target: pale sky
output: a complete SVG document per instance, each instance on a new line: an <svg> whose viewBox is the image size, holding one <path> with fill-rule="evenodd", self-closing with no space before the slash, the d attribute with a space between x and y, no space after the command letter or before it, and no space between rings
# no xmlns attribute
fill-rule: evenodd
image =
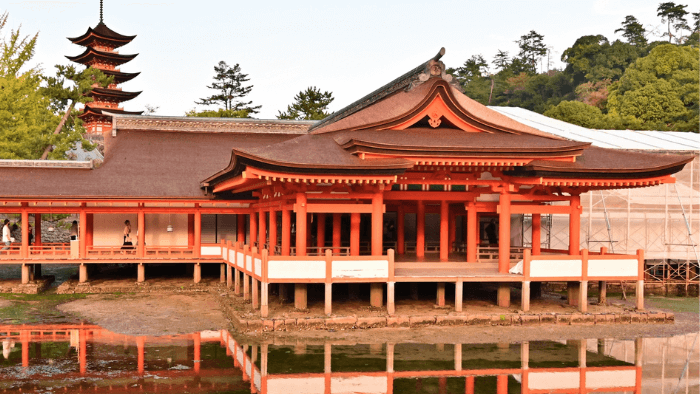
<svg viewBox="0 0 700 394"><path fill-rule="evenodd" d="M180 116L197 105L193 102L212 93L206 86L212 82L214 65L223 60L232 65L238 62L254 87L249 97L255 105L263 105L258 118L272 118L294 100L294 95L312 85L334 93L335 100L329 108L336 111L434 56L443 45L447 53L442 59L448 67L458 67L473 54L482 54L490 61L499 49L508 51L511 56L517 54L516 39L532 30L544 35L546 44L552 48L555 67L562 68L561 53L583 35L602 34L612 41L620 36L614 33L627 15L633 15L648 28L664 29L655 12L661 0L592 0L588 1L538 0L454 1L263 1L160 1L138 2L105 0L104 21L108 27L123 35L137 35L136 40L118 50L124 54L139 53L138 57L120 68L125 72L142 72L138 77L120 86L126 91L144 91L139 97L122 104L126 110L143 110L146 105L159 106L158 115ZM9 21L3 34L20 25L25 34L40 33L34 62L51 71L56 64L70 63L64 56L81 54L84 49L65 39L79 36L99 22L99 1L5 1L0 12L9 11ZM690 12L700 9L700 0L678 2L689 5Z"/></svg>

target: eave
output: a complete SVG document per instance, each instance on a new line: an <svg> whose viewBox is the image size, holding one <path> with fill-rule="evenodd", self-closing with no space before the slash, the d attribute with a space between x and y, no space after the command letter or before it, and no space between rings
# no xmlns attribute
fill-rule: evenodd
<svg viewBox="0 0 700 394"><path fill-rule="evenodd" d="M106 52L97 50L93 48L87 48L82 54L75 56L66 56L66 58L74 62L82 64L87 64L94 60L99 60L105 63L110 63L116 65L120 65L128 62L135 58L139 54L128 55L124 55L112 52Z"/></svg>

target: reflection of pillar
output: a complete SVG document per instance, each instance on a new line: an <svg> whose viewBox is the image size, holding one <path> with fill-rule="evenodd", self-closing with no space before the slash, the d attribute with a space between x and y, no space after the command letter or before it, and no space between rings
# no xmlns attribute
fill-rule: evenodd
<svg viewBox="0 0 700 394"><path fill-rule="evenodd" d="M361 217L359 213L351 213L350 234L350 256L359 256L360 252L360 227Z"/></svg>
<svg viewBox="0 0 700 394"><path fill-rule="evenodd" d="M138 374L143 376L145 368L144 366L145 362L145 338L141 336L136 338L138 354L137 358Z"/></svg>
<svg viewBox="0 0 700 394"><path fill-rule="evenodd" d="M438 378L438 386L439 386L438 390L439 394L446 394L447 392L447 378L443 376Z"/></svg>
<svg viewBox="0 0 700 394"><path fill-rule="evenodd" d="M423 201L417 201L416 231L416 258L423 258L425 254L425 205Z"/></svg>
<svg viewBox="0 0 700 394"><path fill-rule="evenodd" d="M524 370L529 369L529 342L525 341L524 340L521 344L521 368Z"/></svg>
<svg viewBox="0 0 700 394"><path fill-rule="evenodd" d="M474 376L468 376L466 377L465 386L465 394L474 394L475 383L475 379Z"/></svg>
<svg viewBox="0 0 700 394"><path fill-rule="evenodd" d="M201 357L201 333L195 333L194 335L193 333L194 339L194 372L198 375L200 371Z"/></svg>
<svg viewBox="0 0 700 394"><path fill-rule="evenodd" d="M267 343L263 343L262 345L261 343L261 359L260 368L261 376L265 377L266 375L267 377L268 363L268 345Z"/></svg>
<svg viewBox="0 0 700 394"><path fill-rule="evenodd" d="M31 332L27 330L22 330L24 331L20 331L21 342L22 354L22 366L26 368L29 366L29 341Z"/></svg>
<svg viewBox="0 0 700 394"><path fill-rule="evenodd" d="M331 366L332 352L332 347L331 343L327 342L325 343L324 344L324 373L329 374L332 372Z"/></svg>
<svg viewBox="0 0 700 394"><path fill-rule="evenodd" d="M386 369L388 373L393 373L394 371L394 358L395 344L393 343L387 343L386 348Z"/></svg>
<svg viewBox="0 0 700 394"><path fill-rule="evenodd" d="M466 246L467 262L473 263L477 262L478 225L477 220L477 215L476 206L474 202L469 202L467 205L467 226L466 230L467 232L466 241L467 245Z"/></svg>
<svg viewBox="0 0 700 394"><path fill-rule="evenodd" d="M80 374L83 375L86 373L87 356L86 353L86 338L87 332L84 330L78 330L79 342L79 346L78 350L79 356Z"/></svg>
<svg viewBox="0 0 700 394"><path fill-rule="evenodd" d="M462 345L463 344L459 343L454 345L454 367L455 371L461 371L462 369Z"/></svg>
<svg viewBox="0 0 700 394"><path fill-rule="evenodd" d="M497 378L497 394L508 394L508 375L498 375Z"/></svg>
<svg viewBox="0 0 700 394"><path fill-rule="evenodd" d="M449 205L447 201L442 201L440 205L440 251L439 255L440 257L440 261L448 261L449 253Z"/></svg>
<svg viewBox="0 0 700 394"><path fill-rule="evenodd" d="M585 339L580 339L582 340L575 341L577 346L579 367L584 369L587 365L587 340Z"/></svg>
<svg viewBox="0 0 700 394"><path fill-rule="evenodd" d="M532 255L541 255L541 214L537 213L532 213Z"/></svg>
<svg viewBox="0 0 700 394"><path fill-rule="evenodd" d="M397 254L405 254L405 210L403 205L400 201L397 212Z"/></svg>

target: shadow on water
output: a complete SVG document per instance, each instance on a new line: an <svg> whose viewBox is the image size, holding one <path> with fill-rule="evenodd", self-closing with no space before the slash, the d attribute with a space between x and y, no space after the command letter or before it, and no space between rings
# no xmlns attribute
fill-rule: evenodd
<svg viewBox="0 0 700 394"><path fill-rule="evenodd" d="M698 393L698 333L665 338L639 338L635 340L594 339L483 344L441 344L399 343L359 344L343 340L307 343L277 338L272 342L249 342L237 339L225 330L156 337L132 336L113 333L98 326L83 324L0 326L2 353L0 360L0 393L60 392L189 393L404 393L566 393L593 392L666 393L678 392Z"/></svg>

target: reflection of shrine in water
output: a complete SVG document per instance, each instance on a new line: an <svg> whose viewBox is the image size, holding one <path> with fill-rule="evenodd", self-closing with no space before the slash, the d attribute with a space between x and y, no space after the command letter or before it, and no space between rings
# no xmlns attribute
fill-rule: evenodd
<svg viewBox="0 0 700 394"><path fill-rule="evenodd" d="M200 393L228 391L262 393L334 394L347 393L553 393L626 392L638 394L672 392L670 384L676 385L679 375L667 358L681 365L692 352L694 334L679 337L638 339L631 341L608 340L536 341L513 344L435 344L401 343L358 344L349 341L337 340L320 344L308 344L276 338L275 342L252 345L240 343L225 330L158 337L139 337L116 334L94 325L57 325L53 326L0 326L3 351L0 361L0 392L15 393L64 388L69 391L86 390L93 392L156 392L160 391ZM690 392L697 392L697 361L691 361L690 368ZM681 388L689 387L687 377Z"/></svg>

